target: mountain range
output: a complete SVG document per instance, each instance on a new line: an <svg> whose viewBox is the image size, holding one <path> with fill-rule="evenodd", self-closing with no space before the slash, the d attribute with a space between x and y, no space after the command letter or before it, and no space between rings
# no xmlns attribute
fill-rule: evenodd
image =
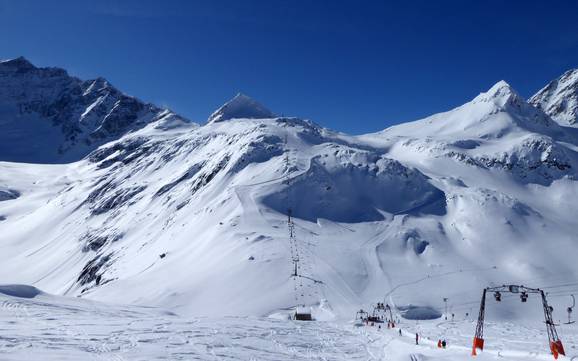
<svg viewBox="0 0 578 361"><path fill-rule="evenodd" d="M57 68L37 68L24 58L0 62L0 189L0 279L32 285L52 293L122 303L164 306L195 315L272 315L302 304L312 308L317 319L349 318L360 306L385 299L409 317L433 317L444 310L443 298L449 298L452 312L471 313L483 287L511 282L539 286L574 281L578 273L576 254L578 141L578 70L568 71L526 101L504 80L460 107L416 121L397 125L376 133L354 136L327 129L309 120L279 116L246 95L238 94L200 125L174 113L123 94L104 79L82 81ZM291 209L296 242L290 242L286 210ZM496 312L513 317L520 312L512 306ZM297 256L299 277L291 277ZM556 294L553 289L551 302L558 308Z"/></svg>

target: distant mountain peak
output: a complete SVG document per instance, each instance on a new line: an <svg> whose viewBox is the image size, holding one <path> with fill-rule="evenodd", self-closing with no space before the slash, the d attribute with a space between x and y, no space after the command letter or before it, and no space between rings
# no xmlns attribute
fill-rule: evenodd
<svg viewBox="0 0 578 361"><path fill-rule="evenodd" d="M211 115L208 119L208 123L212 123L225 121L231 119L246 118L255 119L274 118L276 115L264 106L247 95L238 92L237 95L223 105L214 112Z"/></svg>
<svg viewBox="0 0 578 361"><path fill-rule="evenodd" d="M172 128L187 121L175 114L167 114L165 110L123 93L101 77L85 81L69 75L64 69L53 67L36 67L23 56L15 59L0 61L0 103L2 107L2 130L0 145L0 160L16 162L45 163L69 162L78 160L105 143L154 123L158 128L167 129ZM21 144L33 144L33 147L22 147Z"/></svg>
<svg viewBox="0 0 578 361"><path fill-rule="evenodd" d="M511 104L518 103L522 103L526 101L504 80L500 80L495 84L487 91L477 96L473 101L476 102L493 102L500 106L504 106L509 103Z"/></svg>
<svg viewBox="0 0 578 361"><path fill-rule="evenodd" d="M0 67L6 68L21 69L35 69L36 67L28 60L25 57L21 56L13 59L4 60L0 61Z"/></svg>
<svg viewBox="0 0 578 361"><path fill-rule="evenodd" d="M510 84L503 80L500 80L489 89L486 93L487 94L495 96L500 96L515 93L514 89L512 88Z"/></svg>
<svg viewBox="0 0 578 361"><path fill-rule="evenodd" d="M535 106L541 109L553 119L562 125L578 126L578 69L572 69L567 71L560 77L552 81L530 98L529 102Z"/></svg>

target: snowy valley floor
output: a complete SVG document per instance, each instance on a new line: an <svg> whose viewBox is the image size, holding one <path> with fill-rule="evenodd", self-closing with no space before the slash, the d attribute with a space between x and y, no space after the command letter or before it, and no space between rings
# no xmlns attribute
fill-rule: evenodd
<svg viewBox="0 0 578 361"><path fill-rule="evenodd" d="M405 321L400 324L404 335L399 337L398 330L378 329L374 327L355 327L345 322L300 322L267 318L186 318L155 308L109 305L91 301L18 291L12 295L0 294L0 360L276 360L471 360L470 347L474 324L472 320L452 322L438 320L430 321ZM523 325L510 323L489 323L485 326L487 350L476 359L481 360L552 360L552 356L547 354L545 329L541 323ZM578 336L578 325L559 325L559 333L566 347L568 359L575 359ZM446 337L450 346L445 350L436 349L435 343L439 337ZM416 331L423 335L420 346L415 346L414 337Z"/></svg>

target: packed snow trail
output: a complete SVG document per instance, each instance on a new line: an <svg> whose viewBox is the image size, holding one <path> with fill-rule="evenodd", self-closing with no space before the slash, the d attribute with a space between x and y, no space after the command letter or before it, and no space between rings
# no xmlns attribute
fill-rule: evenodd
<svg viewBox="0 0 578 361"><path fill-rule="evenodd" d="M204 318L186 318L158 308L114 305L74 298L53 296L29 286L0 286L0 359L4 361L29 360L33 361L68 360L191 360L269 360L274 361L297 360L371 360L406 361L411 359L448 361L471 360L471 339L474 327L473 321L448 322L432 321L402 321L398 328L357 327L341 322L299 322L283 319L248 317ZM545 329L539 322L533 323L487 322L487 348L476 360L553 360L547 352ZM559 327L570 360L576 357L576 346L578 342L578 330L576 326L563 325ZM448 341L447 349L437 349L437 340L442 338ZM420 334L420 345L415 345L415 332Z"/></svg>

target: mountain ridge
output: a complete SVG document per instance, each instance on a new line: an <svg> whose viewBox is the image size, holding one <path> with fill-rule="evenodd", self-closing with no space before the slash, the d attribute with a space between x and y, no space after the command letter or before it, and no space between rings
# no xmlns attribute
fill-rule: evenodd
<svg viewBox="0 0 578 361"><path fill-rule="evenodd" d="M9 161L23 161L35 163L51 163L77 161L105 142L117 139L128 132L142 128L148 124L171 117L188 123L186 119L172 112L141 101L118 90L102 77L84 81L69 75L64 69L51 67L39 68L23 57L0 62L0 125L4 130L4 140L0 148L0 160ZM28 143L28 147L21 146Z"/></svg>
<svg viewBox="0 0 578 361"><path fill-rule="evenodd" d="M448 112L362 136L349 136L298 118L276 117L254 118L239 115L195 127L146 125L99 147L77 163L45 165L0 162L0 188L5 196L0 202L0 233L7 236L0 242L0 277L15 283L30 284L52 293L114 302L165 306L188 314L271 316L305 303L320 319L349 318L361 307L385 298L390 305L429 307L443 312L442 298L451 298L456 310L478 297L481 288L507 280L528 284L553 279L567 283L578 275L574 260L575 246L578 145L570 129L557 125L548 116L519 97L507 83L498 82L491 90ZM321 283L291 277L296 249L302 262L300 273ZM290 245L286 209L291 208L297 246ZM515 317L521 310L507 308L506 317Z"/></svg>
<svg viewBox="0 0 578 361"><path fill-rule="evenodd" d="M552 81L530 98L529 102L535 106L543 110L547 113L555 120L562 125L576 127L578 123L578 69L572 69L567 71L558 78Z"/></svg>

